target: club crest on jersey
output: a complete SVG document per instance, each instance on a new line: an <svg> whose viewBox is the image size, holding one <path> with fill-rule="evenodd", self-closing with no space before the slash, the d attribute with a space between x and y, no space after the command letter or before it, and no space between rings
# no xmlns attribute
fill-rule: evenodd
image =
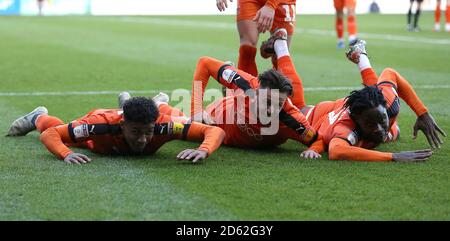
<svg viewBox="0 0 450 241"><path fill-rule="evenodd" d="M73 129L73 133L76 139L77 138L85 138L89 136L89 129L88 124L83 124L78 126L74 128Z"/></svg>
<svg viewBox="0 0 450 241"><path fill-rule="evenodd" d="M222 74L222 77L226 82L231 83L234 79L237 73L235 70L229 69L225 69Z"/></svg>

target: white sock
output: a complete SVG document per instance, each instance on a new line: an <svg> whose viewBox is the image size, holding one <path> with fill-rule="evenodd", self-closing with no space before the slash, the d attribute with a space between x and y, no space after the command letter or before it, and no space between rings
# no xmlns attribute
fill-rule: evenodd
<svg viewBox="0 0 450 241"><path fill-rule="evenodd" d="M447 23L446 26L446 32L450 32L450 23Z"/></svg>
<svg viewBox="0 0 450 241"><path fill-rule="evenodd" d="M350 43L351 42L353 41L357 38L356 35L349 35L348 39Z"/></svg>
<svg viewBox="0 0 450 241"><path fill-rule="evenodd" d="M359 61L358 66L360 70L361 71L365 70L363 69L371 68L371 65L369 60L367 56L368 55L362 54L361 53Z"/></svg>
<svg viewBox="0 0 450 241"><path fill-rule="evenodd" d="M440 23L435 23L434 31L435 30L437 32L441 31L440 30Z"/></svg>
<svg viewBox="0 0 450 241"><path fill-rule="evenodd" d="M287 41L286 40L282 40L278 39L280 40L276 40L274 44L274 49L278 59L284 56L289 56L289 50L287 45Z"/></svg>

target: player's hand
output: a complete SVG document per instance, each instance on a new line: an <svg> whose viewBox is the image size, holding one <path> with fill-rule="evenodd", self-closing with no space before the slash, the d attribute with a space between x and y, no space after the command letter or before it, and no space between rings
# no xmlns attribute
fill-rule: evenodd
<svg viewBox="0 0 450 241"><path fill-rule="evenodd" d="M216 5L219 11L225 11L228 6L227 0L216 0ZM228 0L231 2L233 2L233 0Z"/></svg>
<svg viewBox="0 0 450 241"><path fill-rule="evenodd" d="M196 163L200 161L201 160L206 159L208 156L208 152L203 150L190 149L186 149L178 154L177 157L178 160L192 160L192 163Z"/></svg>
<svg viewBox="0 0 450 241"><path fill-rule="evenodd" d="M313 150L307 150L303 151L300 155L302 158L307 159L314 159L321 158L321 155L315 151Z"/></svg>
<svg viewBox="0 0 450 241"><path fill-rule="evenodd" d="M418 129L422 131L426 137L429 143L432 148L440 148L440 145L444 143L443 142L439 137L439 133L445 137L447 136L445 132L437 125L434 119L429 113L425 113L418 117L414 126L413 133L413 139L417 138Z"/></svg>
<svg viewBox="0 0 450 241"><path fill-rule="evenodd" d="M253 20L254 21L256 22L258 26L257 28L260 33L265 33L266 31L270 31L271 28L273 23L274 19L275 10L272 8L267 6L263 6L256 14L256 15Z"/></svg>
<svg viewBox="0 0 450 241"><path fill-rule="evenodd" d="M85 155L80 153L72 153L65 157L64 162L72 164L85 164L91 162L91 159Z"/></svg>
<svg viewBox="0 0 450 241"><path fill-rule="evenodd" d="M423 150L411 151L406 151L397 153L393 153L393 161L400 162L420 162L425 161L434 153L430 150L432 149L427 149Z"/></svg>

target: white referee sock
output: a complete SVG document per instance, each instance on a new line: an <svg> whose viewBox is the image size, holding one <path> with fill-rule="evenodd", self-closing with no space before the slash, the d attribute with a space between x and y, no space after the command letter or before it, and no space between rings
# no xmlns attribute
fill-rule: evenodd
<svg viewBox="0 0 450 241"><path fill-rule="evenodd" d="M288 41L279 39L280 40L276 40L274 44L274 49L278 59L284 56L289 56L289 50L287 44L287 42Z"/></svg>
<svg viewBox="0 0 450 241"><path fill-rule="evenodd" d="M367 56L368 55L362 54L361 53L359 61L358 66L360 70L361 71L365 70L363 69L371 68L371 65L369 60Z"/></svg>

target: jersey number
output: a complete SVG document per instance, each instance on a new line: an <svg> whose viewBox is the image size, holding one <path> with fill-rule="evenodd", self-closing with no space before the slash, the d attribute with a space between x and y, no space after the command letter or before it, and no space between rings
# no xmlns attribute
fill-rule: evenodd
<svg viewBox="0 0 450 241"><path fill-rule="evenodd" d="M295 5L282 5L285 11L285 17L284 21L287 22L294 22L295 20L296 12Z"/></svg>

